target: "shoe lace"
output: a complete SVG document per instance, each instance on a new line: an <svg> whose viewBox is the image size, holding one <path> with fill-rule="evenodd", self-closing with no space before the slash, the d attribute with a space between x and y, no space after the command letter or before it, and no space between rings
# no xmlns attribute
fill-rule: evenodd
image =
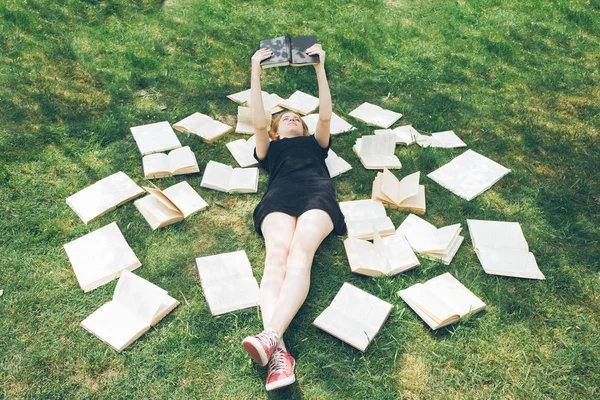
<svg viewBox="0 0 600 400"><path fill-rule="evenodd" d="M284 361L285 361L283 354L283 352L278 349L273 353L273 354L271 359L269 363L269 374L271 375L284 372L286 371L286 365Z"/></svg>
<svg viewBox="0 0 600 400"><path fill-rule="evenodd" d="M261 332L258 336L258 339L269 347L273 347L277 345L278 344L278 340L277 335L272 332L268 331L263 331L265 332Z"/></svg>

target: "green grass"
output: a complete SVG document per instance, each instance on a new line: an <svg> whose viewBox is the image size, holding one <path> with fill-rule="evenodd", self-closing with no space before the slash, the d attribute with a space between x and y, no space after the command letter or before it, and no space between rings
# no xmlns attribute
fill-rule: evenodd
<svg viewBox="0 0 600 400"><path fill-rule="evenodd" d="M421 1L365 0L352 2L191 0L150 1L5 0L0 6L0 289L0 396L7 398L410 398L599 398L600 327L599 323L600 151L600 1L584 1ZM249 88L250 57L260 40L283 34L316 34L327 52L327 69L336 112L344 117L364 100L405 114L402 120L424 133L452 129L474 150L513 170L474 201L464 201L424 176L464 151L397 147L403 166L400 176L420 169L427 192L427 220L439 226L462 222L466 239L450 267L423 259L420 268L393 277L376 279L351 274L340 238L328 237L315 256L310 293L285 338L297 360L297 384L269 397L264 390L265 370L252 365L239 344L243 337L261 330L258 310L250 309L214 318L210 315L194 269L194 257L245 248L258 278L262 275L264 243L253 231L251 214L267 184L267 174L261 175L259 195L229 195L199 188L201 174L157 181L162 188L185 179L212 205L208 211L153 233L131 202L85 226L64 202L69 195L120 169L143 184L140 156L128 127L165 120L173 123L197 110L233 125L237 108L225 95ZM115 220L143 265L136 273L166 289L183 304L120 355L78 326L80 321L112 297L114 282L86 294L78 286L62 245ZM466 218L518 221L547 280L542 282L485 275L474 253L466 227ZM389 320L364 355L311 325L346 280L395 305ZM484 312L433 333L395 294L398 290L449 271L489 305ZM365 171L350 148L356 138L374 130L347 117L359 130L333 138L333 149L352 164L353 170L333 180L340 200L369 198L375 171ZM265 70L262 89L286 97L298 89L317 95L316 81L311 67ZM183 144L192 146L202 168L209 159L235 163L225 146L232 134L208 145L196 137L178 135ZM390 209L389 214L397 227L407 214Z"/></svg>

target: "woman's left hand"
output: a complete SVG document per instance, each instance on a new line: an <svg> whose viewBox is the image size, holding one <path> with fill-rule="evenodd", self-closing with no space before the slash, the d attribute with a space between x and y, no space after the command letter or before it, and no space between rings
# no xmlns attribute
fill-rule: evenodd
<svg viewBox="0 0 600 400"><path fill-rule="evenodd" d="M318 55L320 60L319 64L314 64L315 69L324 67L326 53L322 48L321 44L316 43L307 49L306 52L309 55Z"/></svg>

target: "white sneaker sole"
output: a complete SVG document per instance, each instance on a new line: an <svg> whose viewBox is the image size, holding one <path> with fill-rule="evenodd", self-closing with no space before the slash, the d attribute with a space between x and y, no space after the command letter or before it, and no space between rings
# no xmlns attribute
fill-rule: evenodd
<svg viewBox="0 0 600 400"><path fill-rule="evenodd" d="M293 375L287 378L283 379L282 379L272 383L268 384L265 385L267 391L277 390L277 389L290 385L295 382L295 375Z"/></svg>

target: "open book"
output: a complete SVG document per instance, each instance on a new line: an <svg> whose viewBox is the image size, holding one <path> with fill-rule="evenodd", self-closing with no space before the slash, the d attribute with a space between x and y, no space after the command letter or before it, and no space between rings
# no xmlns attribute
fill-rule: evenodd
<svg viewBox="0 0 600 400"><path fill-rule="evenodd" d="M232 131L233 127L230 126L201 113L195 111L195 113L185 118L173 125L173 128L181 132L191 133L200 137L207 142L212 142L218 139L224 135Z"/></svg>
<svg viewBox="0 0 600 400"><path fill-rule="evenodd" d="M257 166L259 163L254 157L254 151L256 144L256 138L254 135L247 140L243 139L239 139L226 144L227 149L229 150L234 158L242 168Z"/></svg>
<svg viewBox="0 0 600 400"><path fill-rule="evenodd" d="M418 138L422 136L417 130L410 125L405 125L392 129L376 129L373 134L377 135L394 134L396 137L396 144L403 144L407 146L417 142Z"/></svg>
<svg viewBox="0 0 600 400"><path fill-rule="evenodd" d="M329 149L325 161L330 177L332 178L343 173L348 171L352 168L350 164L342 158L337 155L332 149Z"/></svg>
<svg viewBox="0 0 600 400"><path fill-rule="evenodd" d="M483 268L486 273L496 275L545 280L545 277L538 267L535 257L529 250L527 242L524 236L519 223L515 222L476 220L467 219L467 222L473 246Z"/></svg>
<svg viewBox="0 0 600 400"><path fill-rule="evenodd" d="M166 151L181 147L181 144L175 133L167 121L163 121L161 122L143 125L129 128L141 154L144 155Z"/></svg>
<svg viewBox="0 0 600 400"><path fill-rule="evenodd" d="M405 177L399 181L394 174L385 168L382 172L378 173L373 183L372 196L373 199L379 201L392 208L403 210L408 210L414 213L420 214L424 214L426 210L425 195L425 190L424 185L419 185L420 172L418 171Z"/></svg>
<svg viewBox="0 0 600 400"><path fill-rule="evenodd" d="M162 191L154 185L154 188L144 187L149 195L141 199L135 201L134 204L139 211L149 224L153 230L178 222L209 206L196 191L185 180Z"/></svg>
<svg viewBox="0 0 600 400"><path fill-rule="evenodd" d="M264 91L261 91L261 94L265 110L272 114L279 112L283 110L283 108L279 107L279 103L284 100L276 94L270 94ZM231 100L235 102L240 105L245 105L250 106L251 102L251 90L247 88L247 90L226 96Z"/></svg>
<svg viewBox="0 0 600 400"><path fill-rule="evenodd" d="M238 109L238 117L235 132L245 134L255 134L255 129L253 124L251 108L239 106ZM267 127L270 127L272 118L270 112L265 111L265 116L267 123Z"/></svg>
<svg viewBox="0 0 600 400"><path fill-rule="evenodd" d="M469 149L448 163L429 174L428 177L447 189L466 200L470 200L487 190L495 183L505 175L510 172L510 170L484 156L479 154L474 151Z"/></svg>
<svg viewBox="0 0 600 400"><path fill-rule="evenodd" d="M344 283L329 306L314 320L313 325L321 329L363 352L378 333L391 312L393 305L382 300L348 283Z"/></svg>
<svg viewBox="0 0 600 400"><path fill-rule="evenodd" d="M288 35L260 41L260 48L270 49L273 52L271 57L262 61L261 66L265 68L291 65L294 66L299 66L319 64L319 55L307 55L306 50L318 42L316 36L311 36L291 37Z"/></svg>
<svg viewBox="0 0 600 400"><path fill-rule="evenodd" d="M257 193L259 172L257 167L245 168L236 168L220 163L213 161L209 161L205 169L200 186L206 188L220 191L230 193L238 192L243 193Z"/></svg>
<svg viewBox="0 0 600 400"><path fill-rule="evenodd" d="M353 148L354 152L359 156L361 162L366 169L381 169L385 168L392 169L397 169L402 167L401 162L395 154L395 135L390 134L386 135L367 135L357 139Z"/></svg>
<svg viewBox="0 0 600 400"><path fill-rule="evenodd" d="M117 172L83 189L67 198L66 202L70 207L81 219L85 224L127 202L142 194L145 191L123 172Z"/></svg>
<svg viewBox="0 0 600 400"><path fill-rule="evenodd" d="M391 219L387 216L386 211L382 203L369 199L364 200L358 200L342 202L338 203L345 218L348 233L348 237L369 240L374 239L374 232L378 232L381 237L388 236L395 233L395 228Z"/></svg>
<svg viewBox="0 0 600 400"><path fill-rule="evenodd" d="M466 147L466 145L453 131L433 132L431 136L421 135L417 138L417 143L422 147L454 148L462 147Z"/></svg>
<svg viewBox="0 0 600 400"><path fill-rule="evenodd" d="M382 239L378 233L374 231L374 236L373 243L368 241L354 238L348 238L344 240L344 245L352 272L368 276L389 276L397 274L421 265L403 234L395 234Z"/></svg>
<svg viewBox="0 0 600 400"><path fill-rule="evenodd" d="M196 258L195 260L203 291L209 308L213 316L251 307L257 306L259 301L259 286L253 275L252 268L245 251L238 251Z"/></svg>
<svg viewBox="0 0 600 400"><path fill-rule="evenodd" d="M460 224L456 224L438 228L419 217L410 213L397 230L397 234L403 234L406 238L413 249L422 256L429 259L442 261L444 264L449 265L458 250L464 239L460 234L462 228Z"/></svg>
<svg viewBox="0 0 600 400"><path fill-rule="evenodd" d="M313 112L318 108L319 104L319 100L318 98L300 91L296 91L286 100L279 103L279 105L285 108L300 114L305 115L309 114Z"/></svg>
<svg viewBox="0 0 600 400"><path fill-rule="evenodd" d="M169 293L148 281L124 269L116 286L112 300L102 306L81 322L81 326L112 347L115 351L120 352L155 325L181 303L167 294Z"/></svg>
<svg viewBox="0 0 600 400"><path fill-rule="evenodd" d="M146 179L160 178L172 176L199 172L199 169L196 158L188 145L171 151L168 155L164 153L157 153L144 156L142 160L144 174Z"/></svg>
<svg viewBox="0 0 600 400"><path fill-rule="evenodd" d="M123 270L136 270L141 264L121 232L115 221L109 224L64 245L65 251L71 263L80 287L86 292L90 291L111 281L119 276Z"/></svg>
<svg viewBox="0 0 600 400"><path fill-rule="evenodd" d="M470 313L474 313L480 311L485 307L485 303L483 302L461 283L448 272L427 281L423 284L416 284L406 289L398 291L398 295L434 330L450 324L457 321Z"/></svg>
<svg viewBox="0 0 600 400"><path fill-rule="evenodd" d="M330 125L330 135L336 135L342 133L351 131L356 129L354 127L333 112L332 114ZM316 132L316 128L319 117L319 114L310 114L302 117L308 128L310 133L313 134Z"/></svg>
<svg viewBox="0 0 600 400"><path fill-rule="evenodd" d="M349 113L349 115L367 124L387 129L402 117L402 114L381 108L382 107L365 102Z"/></svg>

